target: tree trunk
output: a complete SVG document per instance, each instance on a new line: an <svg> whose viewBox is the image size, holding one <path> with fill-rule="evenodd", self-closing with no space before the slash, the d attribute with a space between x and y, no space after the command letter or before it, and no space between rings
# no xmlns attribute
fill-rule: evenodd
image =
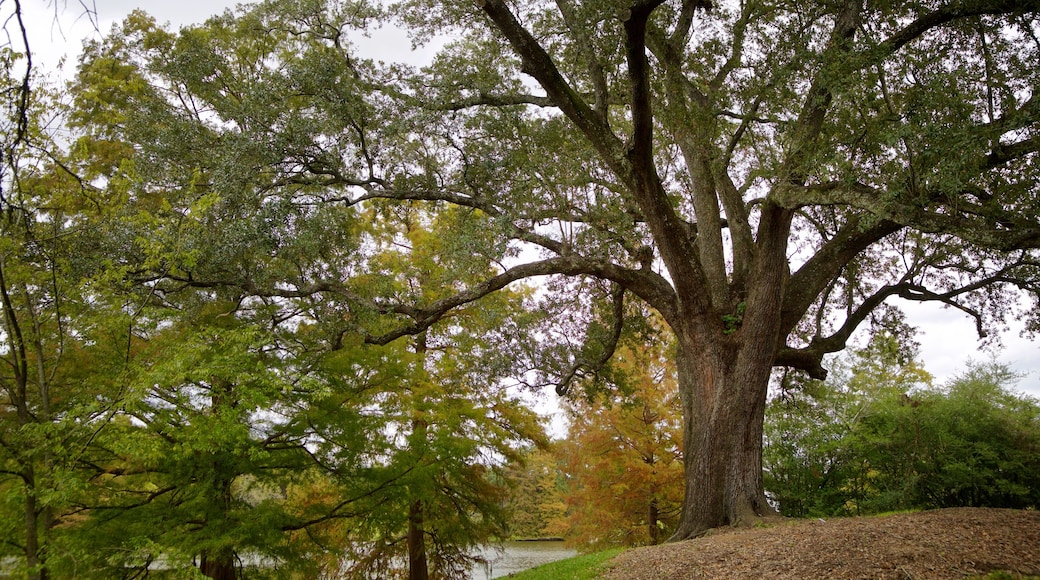
<svg viewBox="0 0 1040 580"><path fill-rule="evenodd" d="M696 294L692 295L686 312L678 312L669 322L678 342L677 371L683 414L685 493L680 519L672 540L688 539L720 526L745 524L776 513L766 500L762 474L763 423L769 382L781 337L781 315L788 272L787 243L792 217L792 213L767 202L762 208L756 251L750 268L744 300L735 305L728 321L716 308L702 308Z"/></svg>
<svg viewBox="0 0 1040 580"><path fill-rule="evenodd" d="M409 512L409 524L407 540L409 567L409 580L428 580L429 576L426 555L422 508L421 501L417 500L412 505Z"/></svg>
<svg viewBox="0 0 1040 580"><path fill-rule="evenodd" d="M47 580L49 575L41 553L40 537L41 525L40 511L37 506L35 479L33 471L30 467L23 474L25 498L24 503L25 541L24 551L26 558L26 564L30 571L29 578L36 580Z"/></svg>
<svg viewBox="0 0 1040 580"><path fill-rule="evenodd" d="M214 580L235 580L234 553L229 550L222 550L214 554L210 554L205 551L201 554L201 559L200 570L203 575Z"/></svg>
<svg viewBox="0 0 1040 580"><path fill-rule="evenodd" d="M232 483L237 475L228 468L233 462L219 452L209 460L209 468L212 478L210 496L218 508L221 520L227 519L233 507ZM204 576L217 580L236 580L235 568L236 550L232 547L221 547L214 551L202 550L201 556L200 570ZM218 377L213 377L212 384L210 412L215 415L227 409L234 409L239 405L235 396L235 384Z"/></svg>
<svg viewBox="0 0 1040 580"><path fill-rule="evenodd" d="M657 498L652 496L648 506L647 523L649 540L651 545L656 545L660 543L660 531L658 526L659 516L659 511Z"/></svg>
<svg viewBox="0 0 1040 580"><path fill-rule="evenodd" d="M754 356L740 356L738 348L694 349L680 339L678 374L683 407L685 494L678 527L671 540L689 539L716 527L746 524L776 513L765 499L762 474L762 440L765 403L772 361L769 347ZM742 352L748 352L748 346L744 345Z"/></svg>
<svg viewBox="0 0 1040 580"><path fill-rule="evenodd" d="M425 533L423 519L422 500L416 499L409 508L407 540L409 571L409 580L428 580L429 576L425 545ZM421 446L425 450L427 435L428 423L419 414L419 410L415 408L412 423L413 432L411 446ZM414 348L415 353L419 355L420 364L425 370L427 346L427 336L424 331L415 337Z"/></svg>

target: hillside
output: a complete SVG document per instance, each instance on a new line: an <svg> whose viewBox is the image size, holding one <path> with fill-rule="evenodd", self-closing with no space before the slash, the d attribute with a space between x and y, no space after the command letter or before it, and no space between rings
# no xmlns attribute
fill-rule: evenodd
<svg viewBox="0 0 1040 580"><path fill-rule="evenodd" d="M768 527L725 531L689 541L626 551L617 557L603 578L615 580L651 580L705 578L842 579L940 579L982 576L994 571L1009 571L1014 578L1020 575L1040 575L1040 512L970 508L959 508L916 513L859 518L784 521Z"/></svg>

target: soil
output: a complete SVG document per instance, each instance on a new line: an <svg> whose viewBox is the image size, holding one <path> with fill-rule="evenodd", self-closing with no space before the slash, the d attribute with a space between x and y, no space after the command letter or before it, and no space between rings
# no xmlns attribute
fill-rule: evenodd
<svg viewBox="0 0 1040 580"><path fill-rule="evenodd" d="M615 558L603 578L612 580L715 579L760 578L783 579L947 579L983 576L995 571L1009 572L1011 578L1040 575L1040 512L973 508L957 508L873 517L820 520L782 520L761 527L723 530L692 540L626 551Z"/></svg>

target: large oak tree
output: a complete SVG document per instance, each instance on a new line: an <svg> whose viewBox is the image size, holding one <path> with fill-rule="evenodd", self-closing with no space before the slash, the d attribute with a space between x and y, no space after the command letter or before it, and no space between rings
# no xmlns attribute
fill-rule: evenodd
<svg viewBox="0 0 1040 580"><path fill-rule="evenodd" d="M133 128L141 161L188 142L212 152L205 180L187 166L137 172L146 192L187 184L234 204L236 182L261 178L263 199L361 211L421 205L431 214L454 205L484 223L480 237L462 233L445 265L466 253L498 265L498 272L477 283L466 273L434 294L392 291L393 271L368 272L373 283L363 288L337 283L337 273L315 269L281 281L227 272L220 284L236 284L253 295L334 298L357 314L342 318L345 336L378 345L421 333L456 310L520 280L550 275L542 294L561 326L544 334L542 376L562 390L606 365L619 336L625 300L634 296L656 310L676 335L678 379L684 418L685 502L675 538L691 537L715 526L745 522L770 512L762 486L762 429L767 388L773 367L788 366L821 378L823 356L844 349L856 328L897 319L888 300L939 301L976 319L980 331L1003 320L1021 289L1038 296L1037 150L1040 145L1038 2L979 0L908 2L841 0L822 2L667 0L402 2L386 10L359 2L267 2L176 35L156 34L131 22L109 40L121 63L135 63L151 92L132 84L119 108L120 126ZM390 16L414 32L416 42L447 39L431 64L421 70L364 59L350 40ZM193 286L217 283L183 267L166 271ZM144 93L164 95L166 108L138 99ZM363 313L379 314L379 325L360 325Z"/></svg>
<svg viewBox="0 0 1040 580"><path fill-rule="evenodd" d="M678 366L685 421L686 500L677 539L767 513L761 477L762 414L771 368L785 364L821 377L822 356L843 349L851 333L892 297L940 301L968 312L983 326L993 311L1006 305L1009 285L1037 291L1036 248L1040 243L1036 182L1038 49L1035 2L868 3L678 2L513 3L487 0L472 13L432 6L433 17L487 29L448 50L454 69L470 70L451 105L486 120L507 103L527 103L515 116L514 147L535 158L509 183L529 196L520 203L504 201L500 185L473 178L462 202L510 217L519 234L546 250L541 266L556 273L604 278L649 303L667 321L679 340ZM590 242L579 245L528 226L539 214L572 224ZM555 139L531 142L559 122Z"/></svg>

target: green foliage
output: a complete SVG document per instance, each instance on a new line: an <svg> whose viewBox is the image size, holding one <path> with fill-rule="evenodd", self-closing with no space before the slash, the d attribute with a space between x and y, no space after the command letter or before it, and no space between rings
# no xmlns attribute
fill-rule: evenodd
<svg viewBox="0 0 1040 580"><path fill-rule="evenodd" d="M747 308L747 302L740 302L737 306L734 313L723 315L724 334L732 334L737 331L743 322L743 318Z"/></svg>
<svg viewBox="0 0 1040 580"><path fill-rule="evenodd" d="M328 396L313 406L322 415L309 415L309 425L321 424L324 438L315 451L320 456L334 455L338 461L332 472L356 500L347 508L352 517L344 539L349 567L342 571L350 577L381 577L401 572L394 567L406 561L406 540L415 505L420 506L428 559L435 574L443 578L465 577L474 561L475 547L509 536L505 498L514 476L506 471L505 461L519 460L518 448L534 443L544 445L542 427L534 414L519 405L509 392L475 369L482 361L465 349L468 341L426 334L425 349L397 350L400 362L384 361L383 368L401 368L399 377L384 376L367 389L356 392L337 382ZM343 431L342 408L359 408L374 424L360 432L366 440L354 441L355 434ZM393 356L394 350L383 347L372 351L385 359ZM472 340L479 326L469 325ZM347 459L357 452L357 459Z"/></svg>
<svg viewBox="0 0 1040 580"><path fill-rule="evenodd" d="M871 469L864 458L856 456L849 446L859 426L885 401L902 397L929 384L931 379L915 360L913 347L886 331L874 336L866 348L856 353L854 358L836 361L830 383L809 380L797 374L785 375L778 392L770 403L766 414L764 459L766 488L784 516L828 516L846 513L860 513L863 496L869 493Z"/></svg>
<svg viewBox="0 0 1040 580"><path fill-rule="evenodd" d="M8 107L0 124L0 295L0 467L0 553L6 571L33 578L74 574L91 549L78 544L73 531L84 518L83 501L93 492L91 479L96 473L95 458L104 453L98 436L116 419L126 391L133 352L130 346L137 317L121 299L113 295L98 258L96 240L105 229L110 201L69 172L72 164L57 144L55 134L66 110L53 92L35 76L23 107ZM9 96L19 81L10 78L11 55L4 50L3 93Z"/></svg>
<svg viewBox="0 0 1040 580"><path fill-rule="evenodd" d="M892 347L879 349L876 337L872 347L858 353L849 375L839 376L835 386L814 382L787 385L770 404L767 420L766 488L785 516L823 516L962 506L1032 508L1040 503L1037 452L1040 441L1040 404L1009 390L1018 378L1000 364L973 365L942 389L929 389L926 376L912 360L899 362Z"/></svg>
<svg viewBox="0 0 1040 580"><path fill-rule="evenodd" d="M877 497L874 501L881 509L907 507L936 508L962 506L1033 508L1040 504L1040 428L1040 402L1016 394L1009 389L1019 379L1003 365L992 364L972 366L939 391L924 392L900 399L890 399L882 410L865 419L858 447L877 472Z"/></svg>
<svg viewBox="0 0 1040 580"><path fill-rule="evenodd" d="M275 575L383 577L399 572L407 533L421 517L426 556L435 577L466 576L475 547L508 535L503 501L511 479L504 469L522 447L545 445L541 423L505 381L516 373L534 316L514 313L513 305L526 299L523 289L501 291L477 307L459 306L445 323L395 334L426 308L492 276L512 250L496 234L500 225L484 212L454 208L404 208L376 200L346 203L356 188L380 182L374 175L354 179L354 167L375 167L374 157L393 152L396 164L425 164L409 139L408 118L374 105L384 83L373 63L342 58L341 28L362 27L378 10L354 6L273 2L173 33L136 11L109 38L88 44L74 88L75 161L113 200L106 237L94 244L120 300L140 316L127 343L133 355L116 423L99 433L92 492L84 494L74 538L85 553L81 566L103 576L118 569L142 572L155 560L179 573L228 574L254 561L279 563L276 568L249 570L252 576ZM427 187L420 177L407 186Z"/></svg>
<svg viewBox="0 0 1040 580"><path fill-rule="evenodd" d="M87 502L92 517L80 529L84 541L91 538L95 548L92 563L103 576L114 568L143 570L148 562L160 561L172 569L190 569L198 556L232 568L237 558L300 562L302 554L289 550L282 530L296 521L280 491L294 484L310 463L304 448L280 438L278 424L269 417L290 387L278 359L266 356L263 349L272 341L264 329L219 312L219 305L214 305L215 314L195 316L187 325L176 323L152 334L141 350L134 390L122 408L129 421L118 423L101 435L108 456L99 459L105 470L95 481L96 492Z"/></svg>

